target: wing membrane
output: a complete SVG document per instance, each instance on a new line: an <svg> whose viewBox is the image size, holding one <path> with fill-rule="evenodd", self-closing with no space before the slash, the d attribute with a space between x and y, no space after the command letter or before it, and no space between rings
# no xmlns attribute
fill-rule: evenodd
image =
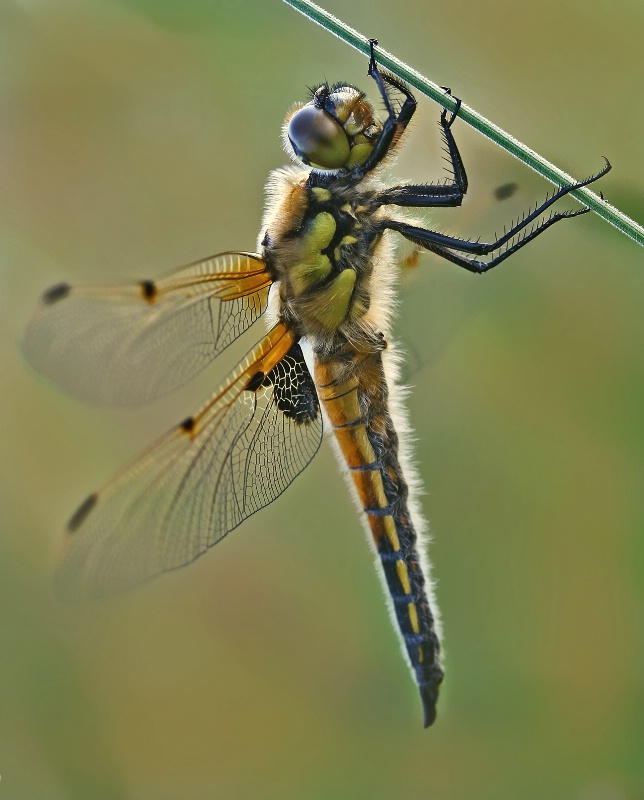
<svg viewBox="0 0 644 800"><path fill-rule="evenodd" d="M120 286L70 286L62 283L46 292L28 328L24 343L24 352L33 367L67 391L86 402L125 405L142 403L164 395L193 378L260 316L265 310L271 281L261 257L255 254L230 252L222 254L182 267L156 282L146 281Z"/></svg>
<svg viewBox="0 0 644 800"><path fill-rule="evenodd" d="M169 432L100 492L89 496L70 520L64 551L56 576L57 589L64 598L80 599L113 593L167 570L182 566L199 556L247 518L279 496L315 455L322 439L321 416L315 388L297 343L285 324L279 323L246 357L225 384L200 411Z"/></svg>

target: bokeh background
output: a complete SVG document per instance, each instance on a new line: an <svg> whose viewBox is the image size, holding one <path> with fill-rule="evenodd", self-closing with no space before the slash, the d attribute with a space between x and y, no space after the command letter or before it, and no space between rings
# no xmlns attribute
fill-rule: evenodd
<svg viewBox="0 0 644 800"><path fill-rule="evenodd" d="M19 340L40 292L54 282L151 277L220 249L253 249L263 205L262 187L268 172L284 162L278 130L285 110L316 81L345 79L368 88L365 59L277 0L2 0L0 6L0 653L0 792L13 800L307 799L632 800L644 797L644 354L644 252L593 215L557 227L483 280L428 255L402 279L396 334L409 355L404 377L414 388L409 401L433 542L431 549L444 623L447 673L436 726L424 732L418 695L400 655L363 532L328 444L286 494L194 565L97 608L63 608L50 595L54 547L71 509L147 443L198 405L222 376L216 367L189 388L149 408L119 412L80 406L32 373L20 357ZM325 6L573 174L585 178L609 155L615 167L601 188L625 212L644 220L644 171L641 37L644 8L639 0L441 1L326 0ZM487 238L545 193L548 185L458 122L455 130L470 176L470 193L462 209L435 212L433 224L448 232ZM404 178L436 178L441 172L437 106L425 98L394 174ZM511 181L520 187L510 199L495 201L494 188Z"/></svg>

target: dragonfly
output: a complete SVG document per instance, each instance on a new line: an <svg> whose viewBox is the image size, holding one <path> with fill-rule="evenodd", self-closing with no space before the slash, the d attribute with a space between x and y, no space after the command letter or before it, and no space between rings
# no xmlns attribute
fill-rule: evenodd
<svg viewBox="0 0 644 800"><path fill-rule="evenodd" d="M192 263L155 280L100 286L57 284L44 293L24 339L26 357L37 370L82 400L127 406L154 400L193 379L269 309L267 331L206 403L167 433L101 489L89 495L69 519L54 582L63 598L83 599L104 596L192 562L257 511L276 500L310 462L321 445L324 427L330 432L343 469L362 509L361 518L379 562L384 588L423 707L425 728L433 723L442 676L440 628L423 538L425 526L416 496L419 480L412 467L407 421L398 372L400 360L391 333L399 258L395 248L397 236L473 273L482 274L498 265L557 222L584 214L590 209L558 211L542 221L541 215L563 196L604 176L611 163L589 179L560 188L493 243L451 237L413 221L406 209L459 207L469 184L452 129L461 104L454 96L455 111L441 113L439 124L452 173L437 183L385 185L380 177L383 166L397 150L418 103L407 85L377 66L376 40L371 40L368 75L375 83L387 116L381 119L365 93L349 83L319 84L287 113L283 128L284 147L294 163L271 172L267 185L267 200L256 252L229 251ZM311 369L301 345L309 344Z"/></svg>

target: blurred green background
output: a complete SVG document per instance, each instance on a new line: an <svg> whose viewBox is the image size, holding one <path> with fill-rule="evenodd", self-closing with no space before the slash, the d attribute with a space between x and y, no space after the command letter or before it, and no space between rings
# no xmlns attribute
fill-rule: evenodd
<svg viewBox="0 0 644 800"><path fill-rule="evenodd" d="M277 0L2 0L0 7L0 472L1 795L12 800L227 798L509 800L633 800L644 797L644 454L644 251L592 215L560 225L483 280L429 255L402 281L396 334L409 355L404 378L414 386L409 403L433 540L431 551L444 623L447 674L436 726L424 732L417 692L402 660L359 521L328 444L288 492L197 563L99 608L62 608L49 594L53 550L71 509L149 441L197 406L222 376L215 367L191 387L149 408L128 412L81 407L29 371L17 346L39 292L54 282L151 277L214 251L255 248L267 172L285 162L278 133L285 110L316 81L345 79L369 89L365 59ZM615 168L600 185L609 199L642 222L644 218L644 168L641 40L644 6L634 0L388 2L325 0L328 8L574 175L586 177L609 155ZM443 231L487 238L548 191L547 184L458 122L455 130L470 177L470 193L462 209L435 212L433 223ZM427 180L441 175L437 105L423 99L396 176ZM511 198L497 203L492 190L510 180L520 187Z"/></svg>

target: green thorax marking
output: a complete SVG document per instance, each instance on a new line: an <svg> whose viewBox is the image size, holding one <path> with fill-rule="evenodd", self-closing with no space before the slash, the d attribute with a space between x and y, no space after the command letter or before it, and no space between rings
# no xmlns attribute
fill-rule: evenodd
<svg viewBox="0 0 644 800"><path fill-rule="evenodd" d="M355 217L345 208L341 209L334 199L330 190L322 187L315 187L309 190L309 208L303 223L303 230L299 236L299 262L289 270L293 293L298 296L337 277L343 268L340 264L344 248L357 242L357 238L353 233L356 223Z"/></svg>
<svg viewBox="0 0 644 800"><path fill-rule="evenodd" d="M315 315L317 323L327 331L335 331L348 315L357 275L350 265L343 262L344 249L359 242L354 233L359 224L348 208L340 208L330 190L322 187L314 187L309 190L309 209L303 224L303 231L299 237L299 255L297 263L288 270L292 292L296 298L306 294L316 294Z"/></svg>

